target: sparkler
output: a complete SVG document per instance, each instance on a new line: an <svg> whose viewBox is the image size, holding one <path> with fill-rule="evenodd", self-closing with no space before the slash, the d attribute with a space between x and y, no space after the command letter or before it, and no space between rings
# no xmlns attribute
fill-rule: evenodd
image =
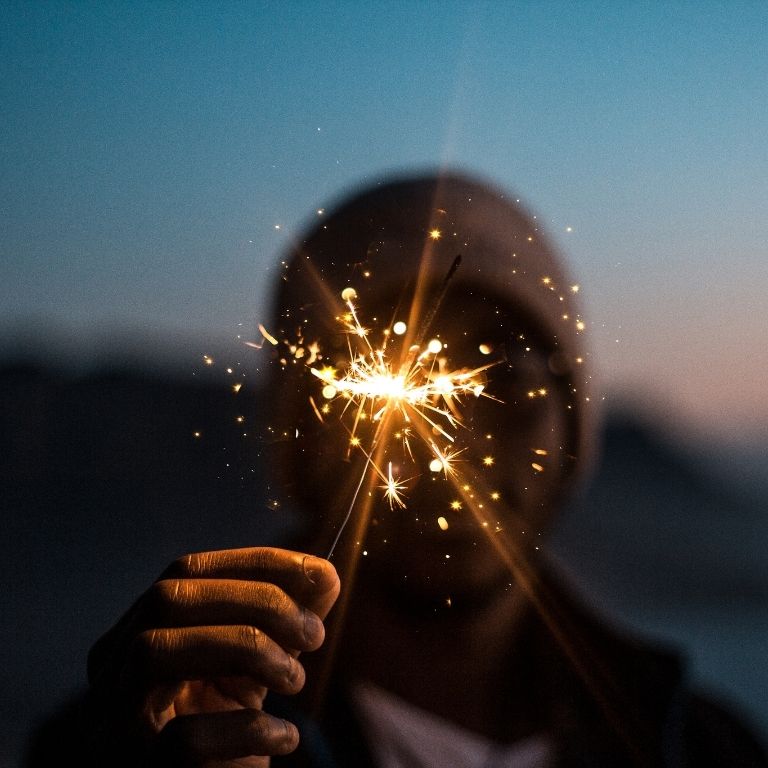
<svg viewBox="0 0 768 768"><path fill-rule="evenodd" d="M341 365L308 365L309 371L321 383L321 394L327 405L319 409L314 398L310 396L310 403L315 414L322 422L334 402L341 401L340 419L349 434L348 452L359 450L366 460L348 509L328 554L331 556L350 518L366 476L372 471L380 480L384 498L391 508L405 508L409 479L403 479L390 459L386 467L374 457L388 455L392 441L401 444L403 454L418 466L414 453L414 440L427 448L426 470L443 473L447 480L456 474L456 463L465 449L454 448L457 431L463 427L462 408L468 398L493 397L486 392L485 372L497 363L492 362L476 368L449 368L445 343L436 336L424 343L446 289L461 260L456 257L430 310L425 316L415 342L396 355L392 339L404 336L408 327L400 320L381 330L381 344L375 345L372 340L374 332L362 323L353 287L344 288L342 298L347 310L339 319L347 336L347 356ZM447 442L443 447L437 444L440 439Z"/></svg>
<svg viewBox="0 0 768 768"><path fill-rule="evenodd" d="M509 358L506 346L497 360L494 354L495 344L481 343L476 350L490 361L478 367L463 366L449 358L449 346L455 341L433 325L450 283L462 260L457 256L429 302L415 299L406 322L394 313L387 324L367 315L366 308L349 282L341 292L342 307L335 319L346 338L341 352L310 339L305 323L300 323L296 340L279 340L260 325L262 343L282 348L278 354L281 366L294 365L304 368L315 382L307 401L320 424L341 426L346 436L346 457L358 452L364 459L352 496L327 556L331 557L365 487L369 496L378 491L391 509L407 507L411 481L423 475L441 475L456 491L448 506L454 512L467 507L483 526L493 525L483 506L500 501L500 491L480 481L476 471L492 472L496 458L486 449L476 454L460 440L469 401L485 398L502 402L486 391L488 370ZM536 399L549 396L545 386L520 391L520 397ZM544 471L541 457L548 452L536 449L536 458L530 465L536 474ZM544 291L559 290L549 277L540 280ZM522 333L515 336L525 354L532 352ZM459 466L464 461L470 462L472 480ZM318 287L325 292L326 307L332 302L318 275ZM433 241L440 237L437 230L428 234ZM371 277L368 272L360 272L363 278ZM493 530L501 530L497 521Z"/></svg>
<svg viewBox="0 0 768 768"><path fill-rule="evenodd" d="M410 329L403 320L392 321L389 325L368 327L364 322L356 291L351 285L340 292L345 310L337 319L346 338L346 354L330 363L330 358L316 341L308 345L303 337L296 342L283 341L288 353L281 357L281 364L302 363L320 387L307 398L315 417L323 424L336 415L348 435L347 456L360 451L365 461L345 516L337 532L327 557L331 556L352 514L366 477L378 478L378 488L391 509L406 507L409 482L415 478L401 476L404 462L414 467L414 476L427 473L442 474L446 480L455 481L458 463L467 449L455 447L458 433L464 427L463 410L469 400L483 398L498 399L486 392L486 372L500 361L492 361L475 368L450 366L447 351L449 340L443 340L432 326L449 284L460 264L462 258L457 255L423 316L414 320L417 327ZM282 345L265 327L259 326L264 341L275 347ZM436 230L429 235L434 240L440 235Z"/></svg>

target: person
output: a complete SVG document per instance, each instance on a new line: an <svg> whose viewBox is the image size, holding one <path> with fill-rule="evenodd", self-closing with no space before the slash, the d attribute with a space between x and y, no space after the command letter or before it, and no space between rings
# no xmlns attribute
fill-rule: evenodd
<svg viewBox="0 0 768 768"><path fill-rule="evenodd" d="M620 629L573 592L546 554L544 541L557 513L587 477L596 449L595 400L576 287L536 222L505 191L460 173L427 173L370 186L347 199L310 229L282 266L266 348L271 352L264 409L269 499L293 522L289 548L257 547L190 554L177 559L90 652L90 692L79 716L78 763L95 765L336 766L511 768L599 766L768 766L755 737L728 712L690 690L681 658Z"/></svg>

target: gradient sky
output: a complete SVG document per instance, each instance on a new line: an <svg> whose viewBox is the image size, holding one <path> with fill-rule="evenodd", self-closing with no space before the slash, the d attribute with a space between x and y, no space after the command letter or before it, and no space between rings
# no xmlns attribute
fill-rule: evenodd
<svg viewBox="0 0 768 768"><path fill-rule="evenodd" d="M310 215L353 186L394 170L448 164L483 174L516 192L564 251L582 288L595 353L608 400L629 389L649 392L663 414L730 437L768 427L768 311L768 3L690 3L598 2L384 3L363 7L354 2L234 3L3 3L0 7L0 314L2 347L12 346L29 323L78 357L123 336L150 337L158 350L182 343L196 356L214 339L228 339L263 318L263 297L279 253Z"/></svg>

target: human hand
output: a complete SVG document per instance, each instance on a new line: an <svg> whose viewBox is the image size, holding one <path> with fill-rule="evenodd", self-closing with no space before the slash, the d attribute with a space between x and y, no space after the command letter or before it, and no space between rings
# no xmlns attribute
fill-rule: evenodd
<svg viewBox="0 0 768 768"><path fill-rule="evenodd" d="M262 707L267 690L293 695L303 688L306 673L297 659L299 652L315 650L324 642L323 621L338 596L340 583L333 565L314 556L273 548L251 548L189 554L175 561L117 624L96 643L90 652L88 666L93 717L98 724L96 751L99 765L208 765L262 768L269 765L269 756L292 752L299 742L295 725L267 714Z"/></svg>

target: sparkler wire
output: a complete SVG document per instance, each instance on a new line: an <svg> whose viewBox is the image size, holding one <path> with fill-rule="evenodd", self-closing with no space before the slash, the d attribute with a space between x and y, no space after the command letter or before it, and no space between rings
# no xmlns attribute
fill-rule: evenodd
<svg viewBox="0 0 768 768"><path fill-rule="evenodd" d="M366 462L363 469L344 519L342 522L325 559L330 560L333 554L341 536L350 519L362 485L366 477L368 465L373 463L370 455L366 453Z"/></svg>

